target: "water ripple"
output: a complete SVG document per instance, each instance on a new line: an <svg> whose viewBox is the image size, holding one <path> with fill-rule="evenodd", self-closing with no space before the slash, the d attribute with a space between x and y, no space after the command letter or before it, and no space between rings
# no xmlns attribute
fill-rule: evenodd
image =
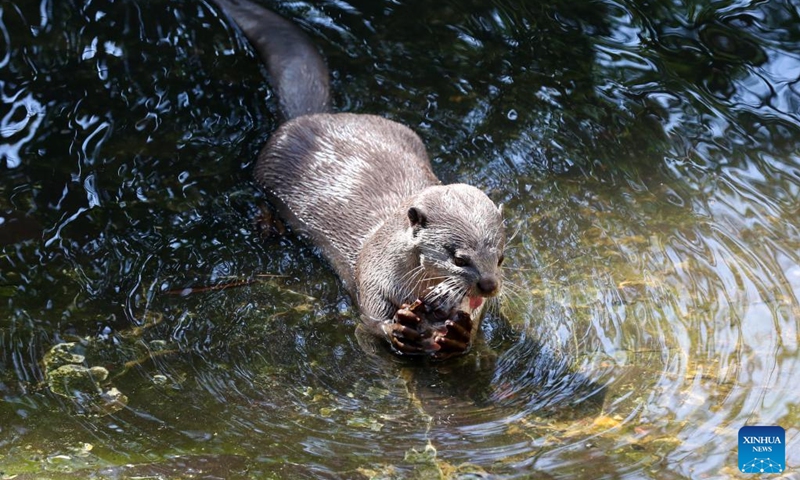
<svg viewBox="0 0 800 480"><path fill-rule="evenodd" d="M207 3L90 1L81 8L48 0L32 3L10 1L0 13L0 138L0 317L0 413L10 427L0 430L0 454L15 473L74 470L77 479L97 475L97 465L168 464L175 455L201 455L206 464L241 455L251 476L411 476L585 477L591 461L591 478L736 476L736 431L744 424L780 424L787 429L789 464L797 464L798 338L800 311L800 118L797 8L787 0L698 5L610 0L584 5L563 1L522 5L504 0L477 2L310 1L277 6L309 31L325 53L333 75L338 110L380 113L416 128L429 146L435 170L442 180L472 182L504 204L509 230L517 233L507 252L507 286L501 306L485 322L484 337L466 357L441 363L407 361L359 343L356 312L332 273L305 243L291 236L263 238L256 225L265 205L249 178L253 160L276 123L271 95L258 60L236 29ZM127 396L127 407L106 417L80 416L73 401L48 391L42 359L53 344L80 343L88 365L110 370L104 388L114 386Z"/></svg>

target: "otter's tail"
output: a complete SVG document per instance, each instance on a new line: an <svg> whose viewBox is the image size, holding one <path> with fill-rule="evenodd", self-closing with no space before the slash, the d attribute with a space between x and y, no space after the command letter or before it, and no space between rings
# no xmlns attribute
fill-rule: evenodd
<svg viewBox="0 0 800 480"><path fill-rule="evenodd" d="M231 16L267 65L273 87L277 93L281 114L288 120L305 114L326 112L330 110L329 83L328 70L322 57L310 39L296 26L274 13L248 0L211 0Z"/></svg>

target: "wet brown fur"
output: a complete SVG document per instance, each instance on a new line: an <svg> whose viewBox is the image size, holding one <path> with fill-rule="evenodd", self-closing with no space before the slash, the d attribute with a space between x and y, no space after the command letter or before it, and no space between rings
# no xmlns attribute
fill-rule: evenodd
<svg viewBox="0 0 800 480"><path fill-rule="evenodd" d="M327 77L327 71L312 44L296 27L247 0L214 0L233 16L269 66L270 75L279 96L303 95L303 85L308 85L308 98L281 99L282 113L289 120L278 128L260 154L254 176L288 224L320 249L358 304L366 328L378 337L388 335L393 315L402 304L413 302L427 286L443 282L440 294L457 302L466 296L493 296L500 290L499 264L504 249L505 235L501 211L480 189L464 184L442 185L434 174L422 141L410 128L378 116L346 113L326 113L328 106ZM490 292L479 292L476 286L481 279L495 280L497 288ZM286 73L297 64L282 57L292 55L310 62L302 70ZM283 35L282 43L269 40L271 29ZM469 260L467 266L454 264L454 256ZM318 77L324 74L324 83Z"/></svg>

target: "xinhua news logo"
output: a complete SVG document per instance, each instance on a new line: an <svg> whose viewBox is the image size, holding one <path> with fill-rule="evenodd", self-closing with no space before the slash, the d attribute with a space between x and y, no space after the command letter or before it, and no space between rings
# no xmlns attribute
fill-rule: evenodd
<svg viewBox="0 0 800 480"><path fill-rule="evenodd" d="M738 454L740 472L761 474L770 473L782 473L785 469L785 430L779 426L744 426L739 431Z"/></svg>

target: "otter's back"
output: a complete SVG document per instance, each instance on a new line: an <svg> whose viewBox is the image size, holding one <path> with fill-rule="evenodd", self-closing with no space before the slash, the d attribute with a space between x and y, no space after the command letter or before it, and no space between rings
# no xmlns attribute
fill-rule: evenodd
<svg viewBox="0 0 800 480"><path fill-rule="evenodd" d="M311 241L322 249L322 253L337 271L347 287L353 289L354 272L357 255L366 239L391 215L398 213L406 200L426 187L440 183L433 173L424 147L418 136L407 127L378 116L341 113L300 116L284 124L276 131L260 154L255 173L256 179L294 230L311 237Z"/></svg>

